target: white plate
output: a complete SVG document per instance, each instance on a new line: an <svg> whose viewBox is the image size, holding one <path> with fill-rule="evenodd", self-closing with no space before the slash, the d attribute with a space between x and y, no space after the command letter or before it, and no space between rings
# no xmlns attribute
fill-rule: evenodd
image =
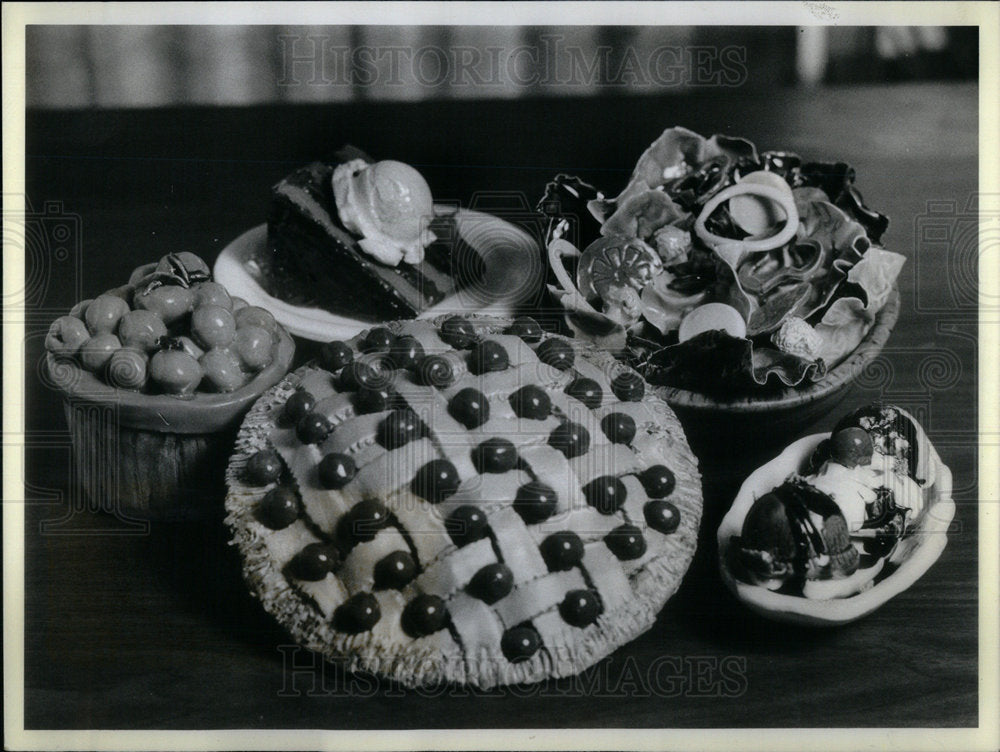
<svg viewBox="0 0 1000 752"><path fill-rule="evenodd" d="M833 626L849 622L871 613L891 598L913 585L940 556L947 542L947 532L955 513L955 507L952 497L952 475L931 447L935 473L927 504L907 536L900 542L888 562L899 566L890 575L853 596L823 600L783 594L737 580L727 567L730 537L740 535L744 518L756 499L782 483L791 474L799 471L803 463L823 439L830 437L828 433L808 436L789 445L778 457L759 468L746 479L717 533L720 570L725 583L741 602L759 614L776 620L816 626Z"/></svg>
<svg viewBox="0 0 1000 752"><path fill-rule="evenodd" d="M511 316L519 303L533 297L541 287L544 273L543 260L538 243L525 231L497 217L476 211L436 205L435 211L440 214L455 214L459 236L480 255L484 263L485 273L481 284L458 292L421 314L420 319L451 313ZM267 225L259 225L239 236L222 251L215 264L213 277L228 289L231 294L270 311L278 322L294 335L318 342L350 338L372 325L317 308L292 305L269 295L260 285L246 267L247 261L266 244Z"/></svg>

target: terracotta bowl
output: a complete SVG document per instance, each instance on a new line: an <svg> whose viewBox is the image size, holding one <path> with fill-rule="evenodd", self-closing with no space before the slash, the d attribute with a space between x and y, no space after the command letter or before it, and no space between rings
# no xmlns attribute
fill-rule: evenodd
<svg viewBox="0 0 1000 752"><path fill-rule="evenodd" d="M894 288L867 335L849 356L829 371L824 378L805 388L790 387L763 395L752 395L725 401L680 388L658 387L657 392L677 414L696 453L709 455L728 452L733 444L742 445L750 441L756 448L784 446L789 437L801 432L826 414L833 412L844 399L854 381L882 350L899 316L900 300L898 289Z"/></svg>
<svg viewBox="0 0 1000 752"><path fill-rule="evenodd" d="M223 394L200 393L186 400L167 395L150 395L114 388L74 362L46 354L46 380L62 395L67 423L71 432L73 482L81 486L88 504L94 509L126 516L157 519L198 517L221 513L225 490L224 473L241 420L260 395L283 378L290 368L295 349L292 339L281 327L272 362L239 390Z"/></svg>

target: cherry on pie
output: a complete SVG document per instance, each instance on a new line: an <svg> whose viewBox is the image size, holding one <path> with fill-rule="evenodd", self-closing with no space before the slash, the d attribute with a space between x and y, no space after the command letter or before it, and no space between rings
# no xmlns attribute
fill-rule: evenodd
<svg viewBox="0 0 1000 752"><path fill-rule="evenodd" d="M244 560L244 574L256 597L301 644L347 666L388 676L410 686L450 680L485 687L577 674L649 628L684 576L694 552L702 505L698 470L676 417L636 374L605 353L541 331L533 320L450 319L400 322L372 328L352 340L325 345L317 362L299 369L262 396L244 422L228 472L227 520Z"/></svg>

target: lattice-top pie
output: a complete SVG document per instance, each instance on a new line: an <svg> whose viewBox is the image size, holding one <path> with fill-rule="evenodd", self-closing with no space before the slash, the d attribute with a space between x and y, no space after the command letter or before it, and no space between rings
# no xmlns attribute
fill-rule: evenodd
<svg viewBox="0 0 1000 752"><path fill-rule="evenodd" d="M355 668L383 674L410 685L446 680L488 686L575 674L648 629L686 571L695 548L702 506L699 474L678 421L664 402L647 392L643 380L609 355L542 332L532 320L453 319L418 321L373 328L349 342L325 345L318 364L303 367L262 397L244 423L229 470L228 522L244 558L246 578L267 609L304 645Z"/></svg>

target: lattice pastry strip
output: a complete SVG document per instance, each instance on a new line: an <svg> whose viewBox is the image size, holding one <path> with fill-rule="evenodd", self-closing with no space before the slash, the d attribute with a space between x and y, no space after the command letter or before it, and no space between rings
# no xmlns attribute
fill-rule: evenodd
<svg viewBox="0 0 1000 752"><path fill-rule="evenodd" d="M604 354L521 327L518 334L503 332L505 323L449 321L396 323L324 350L330 370L307 366L264 395L246 419L230 469L229 522L245 559L245 573L264 604L303 644L411 684L447 679L486 686L578 672L650 625L691 560L701 509L698 473L674 415L655 398L612 380L628 370ZM278 483L247 484L248 452L275 450L286 468ZM289 398L297 387L303 396L295 413ZM369 389L377 369L391 376Z"/></svg>
<svg viewBox="0 0 1000 752"><path fill-rule="evenodd" d="M427 321L415 321L407 323L406 334L415 338L421 345L426 354L439 354L453 351L453 348L440 338L438 327Z"/></svg>
<svg viewBox="0 0 1000 752"><path fill-rule="evenodd" d="M296 582L296 587L308 596L317 606L326 618L330 618L338 607L348 599L349 595L348 589L339 578L332 573L328 573L321 581L306 581L300 580Z"/></svg>
<svg viewBox="0 0 1000 752"><path fill-rule="evenodd" d="M511 393L526 385L536 385L551 391L562 391L574 377L570 371L562 371L540 361L536 357L530 362L521 363L501 372L491 372L477 375L468 372L466 360L462 359L462 371L453 384L440 390L449 399L463 389L469 387L475 388L490 397L504 398Z"/></svg>
<svg viewBox="0 0 1000 752"><path fill-rule="evenodd" d="M372 540L359 543L352 548L345 558L337 574L350 594L374 589L374 574L376 565L385 557L395 552L408 552L409 548L406 540L396 527L387 527L377 533Z"/></svg>
<svg viewBox="0 0 1000 752"><path fill-rule="evenodd" d="M477 473L470 456L470 448L467 441L461 440L467 433L467 429L448 413L448 401L436 390L406 382L400 382L397 388L398 394L411 408L415 409L442 455L454 465L461 480L474 477Z"/></svg>
<svg viewBox="0 0 1000 752"><path fill-rule="evenodd" d="M380 640L386 640L402 644L412 642L413 637L405 632L401 626L401 616L407 602L398 591L390 590L382 590L374 593L381 617L369 630L370 634L361 633L354 637L359 641L367 639Z"/></svg>
<svg viewBox="0 0 1000 752"><path fill-rule="evenodd" d="M543 421L523 420L516 417L506 417L492 416L489 420L481 426L467 432L474 446L478 443L494 437L506 438L517 447L521 447L533 444L545 444L552 430L559 425L559 421L551 417Z"/></svg>
<svg viewBox="0 0 1000 752"><path fill-rule="evenodd" d="M454 551L448 556L438 560L428 567L416 580L414 584L418 591L446 598L466 586L476 573L484 567L497 562L497 556L488 538L484 538Z"/></svg>
<svg viewBox="0 0 1000 752"><path fill-rule="evenodd" d="M313 410L317 413L327 418L332 424L337 425L342 423L348 419L354 417L355 413L352 403L351 396L348 394L335 392L322 399L318 400Z"/></svg>
<svg viewBox="0 0 1000 752"><path fill-rule="evenodd" d="M592 447L590 452L570 460L569 464L581 486L585 485L593 479L606 476L621 476L639 471L643 468L641 460L635 453L623 445L606 442Z"/></svg>
<svg viewBox="0 0 1000 752"><path fill-rule="evenodd" d="M370 440L355 444L345 453L350 455L359 473L366 470L368 466L384 458L387 453L385 448ZM324 457L329 454L338 454L338 444L328 440L320 444L320 450Z"/></svg>
<svg viewBox="0 0 1000 752"><path fill-rule="evenodd" d="M599 367L587 360L583 359L578 359L574 361L573 371L580 377L592 379L602 388L602 399L600 407L594 408L595 412L599 412L602 407L613 405L617 403L610 386L610 381L608 375L603 368Z"/></svg>
<svg viewBox="0 0 1000 752"><path fill-rule="evenodd" d="M479 599L462 592L456 592L449 601L448 606L451 621L463 646L469 649L481 647L493 648L501 642L505 626L492 608Z"/></svg>
<svg viewBox="0 0 1000 752"><path fill-rule="evenodd" d="M303 524L299 523L291 527L275 531L266 538L266 547L271 558L278 569L284 569L304 545L318 541Z"/></svg>
<svg viewBox="0 0 1000 752"><path fill-rule="evenodd" d="M602 444L608 442L607 438L599 429L599 423L594 420L593 411L582 402L562 391L552 390L550 395L553 411L558 413L563 417L571 422L580 424L587 428L592 444Z"/></svg>
<svg viewBox="0 0 1000 752"><path fill-rule="evenodd" d="M489 516L493 510L510 505L520 487L531 481L531 476L523 470L515 469L504 473L479 475L462 482L455 494L440 502L437 506L443 516L447 516L461 506L471 504L478 506Z"/></svg>
<svg viewBox="0 0 1000 752"><path fill-rule="evenodd" d="M527 385L536 385L547 389L562 390L571 379L568 374L536 360L532 362L519 364L501 372L492 372L477 376L469 375L455 385L444 390L445 396L452 396L463 388L470 386L479 390L497 402L505 402L510 394Z"/></svg>
<svg viewBox="0 0 1000 752"><path fill-rule="evenodd" d="M624 514L629 518L630 522L644 532L656 535L661 533L650 527L645 518L644 510L649 498L639 478L633 474L624 475L621 479L627 491L627 495L623 507Z"/></svg>
<svg viewBox="0 0 1000 752"><path fill-rule="evenodd" d="M621 562L615 557L603 542L594 541L585 545L583 560L581 565L591 583L601 599L603 608L607 611L613 611L622 605L630 596L630 587Z"/></svg>
<svg viewBox="0 0 1000 752"><path fill-rule="evenodd" d="M329 434L323 445L325 451L346 454L353 454L366 447L375 445L378 427L390 411L382 411L358 416L349 422L339 426Z"/></svg>
<svg viewBox="0 0 1000 752"><path fill-rule="evenodd" d="M339 519L347 512L350 506L340 494L323 488L319 482L318 466L324 454L314 445L294 447L288 443L294 436L294 431L275 431L271 438L295 480L303 506L309 518L322 530L327 533L333 532Z"/></svg>
<svg viewBox="0 0 1000 752"><path fill-rule="evenodd" d="M503 624L508 628L530 620L547 610L562 603L569 591L587 589L587 584L580 572L576 570L550 573L527 582L516 592L497 602L493 608Z"/></svg>
<svg viewBox="0 0 1000 752"><path fill-rule="evenodd" d="M424 438L409 443L397 449L382 452L374 459L360 466L354 478L341 490L345 497L354 502L370 497L394 492L410 485L413 478L412 467L421 467L428 462L439 457L439 452L430 439Z"/></svg>
<svg viewBox="0 0 1000 752"><path fill-rule="evenodd" d="M547 566L538 548L528 533L527 528L521 517L510 507L503 507L489 516L489 524L492 535L503 562L512 572L515 586L538 577L548 572Z"/></svg>
<svg viewBox="0 0 1000 752"><path fill-rule="evenodd" d="M424 567L438 559L447 552L454 550L455 546L450 539L442 516L436 507L407 490L400 490L386 497L386 507L409 537L415 551L418 565Z"/></svg>
<svg viewBox="0 0 1000 752"><path fill-rule="evenodd" d="M563 531L569 531L575 534L585 543L597 540L603 540L607 534L620 525L621 521L620 517L601 514L592 507L587 506L554 515L549 519L529 527L529 533L539 546L551 534Z"/></svg>
<svg viewBox="0 0 1000 752"><path fill-rule="evenodd" d="M557 609L552 609L533 617L532 626L539 634L544 648L550 655L552 660L557 663L564 662L571 664L574 662L572 654L574 644L582 629L568 625Z"/></svg>
<svg viewBox="0 0 1000 752"><path fill-rule="evenodd" d="M519 447L519 454L539 481L554 489L558 489L555 516L572 509L586 507L587 503L580 489L579 479L569 461L562 452L546 443Z"/></svg>
<svg viewBox="0 0 1000 752"><path fill-rule="evenodd" d="M332 375L327 371L315 368L308 367L299 382L297 387L311 394L317 402L321 401L331 395L338 393L334 385Z"/></svg>

